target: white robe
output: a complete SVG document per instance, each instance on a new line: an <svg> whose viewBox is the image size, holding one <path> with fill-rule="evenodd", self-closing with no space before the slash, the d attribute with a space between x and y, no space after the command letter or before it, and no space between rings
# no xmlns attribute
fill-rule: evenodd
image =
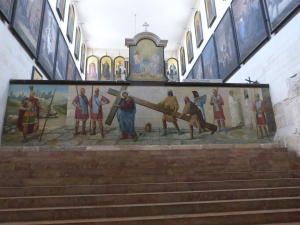
<svg viewBox="0 0 300 225"><path fill-rule="evenodd" d="M239 104L237 100L232 96L229 96L228 101L229 99L229 103L231 118L231 126L234 127L238 126L241 122L239 110Z"/></svg>

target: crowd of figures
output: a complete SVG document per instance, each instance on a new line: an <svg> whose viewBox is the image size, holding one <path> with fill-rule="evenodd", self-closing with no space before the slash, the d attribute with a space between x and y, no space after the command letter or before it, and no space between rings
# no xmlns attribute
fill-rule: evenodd
<svg viewBox="0 0 300 225"><path fill-rule="evenodd" d="M178 119L182 119L188 122L190 133L190 139L194 139L194 133L193 128L195 127L199 133L210 131L212 135L216 132L223 132L228 133L228 127L225 123L226 120L223 107L225 103L223 97L218 93L218 89L214 89L208 104L212 107L213 117L213 123L208 122L204 107L207 102L206 95L202 96L196 91L192 91L193 99L191 99L187 96L184 97L184 106L181 113L179 111L179 104L177 98L173 93L173 90L169 89L166 96L162 101L158 102L153 110L162 112L162 131L161 136L168 136L167 124L172 123L176 130L178 135L182 134L178 124ZM87 121L90 121L90 135L95 135L97 126L98 125L101 136L103 139L105 135L103 124L103 106L110 104L110 100L105 96L101 95L99 88L92 89L92 95L89 99L86 95L85 88L81 87L78 91L76 86L77 94L72 101L72 105L76 108L74 117L75 121L74 136L87 134ZM234 92L230 90L228 98L228 106L230 113L231 128L240 128L243 126L252 126L252 117L255 118L258 138L268 137L265 103L256 92L254 102L250 105L248 95L245 96L245 109L243 119L241 117L240 101L234 96ZM29 97L24 98L21 102L19 109L19 113L17 127L23 134L23 143L28 141L28 135L32 134L32 139L38 139L40 112L42 109L50 113L52 101L49 106L42 106L38 98L35 97L36 92L31 85ZM116 108L116 115L119 126L120 134L120 139L128 139L139 140L135 128L136 106L135 97L131 96L127 90L122 90L119 94L120 101L110 105Z"/></svg>

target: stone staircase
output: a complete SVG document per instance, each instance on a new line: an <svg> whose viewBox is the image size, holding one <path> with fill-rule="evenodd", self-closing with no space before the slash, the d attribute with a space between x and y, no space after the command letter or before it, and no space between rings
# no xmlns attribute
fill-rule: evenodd
<svg viewBox="0 0 300 225"><path fill-rule="evenodd" d="M265 224L274 225L291 225L300 224L300 160L295 154L273 144L255 144L244 146L223 145L191 146L123 146L119 148L94 146L90 148L66 147L62 148L40 147L0 147L0 224L14 225L55 224L74 224L88 225L92 224L109 225L219 225L261 225Z"/></svg>

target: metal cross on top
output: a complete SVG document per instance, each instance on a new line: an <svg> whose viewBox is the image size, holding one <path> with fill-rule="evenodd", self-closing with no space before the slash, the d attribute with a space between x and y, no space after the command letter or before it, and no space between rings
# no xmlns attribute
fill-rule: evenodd
<svg viewBox="0 0 300 225"><path fill-rule="evenodd" d="M146 22L142 25L145 27L145 31L147 31L147 27L150 25Z"/></svg>

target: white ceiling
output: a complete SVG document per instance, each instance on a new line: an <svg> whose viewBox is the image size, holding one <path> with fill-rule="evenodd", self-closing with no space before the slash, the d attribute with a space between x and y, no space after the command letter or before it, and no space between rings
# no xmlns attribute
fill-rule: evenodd
<svg viewBox="0 0 300 225"><path fill-rule="evenodd" d="M125 42L125 38L132 38L137 34L145 31L145 27L142 26L146 21L149 25L147 31L156 34L161 40L169 40L165 50L174 51L178 49L178 45L186 33L185 29L188 24L196 4L197 0L77 0L74 6L81 25L82 32L87 43L88 48L95 49L126 49Z"/></svg>

